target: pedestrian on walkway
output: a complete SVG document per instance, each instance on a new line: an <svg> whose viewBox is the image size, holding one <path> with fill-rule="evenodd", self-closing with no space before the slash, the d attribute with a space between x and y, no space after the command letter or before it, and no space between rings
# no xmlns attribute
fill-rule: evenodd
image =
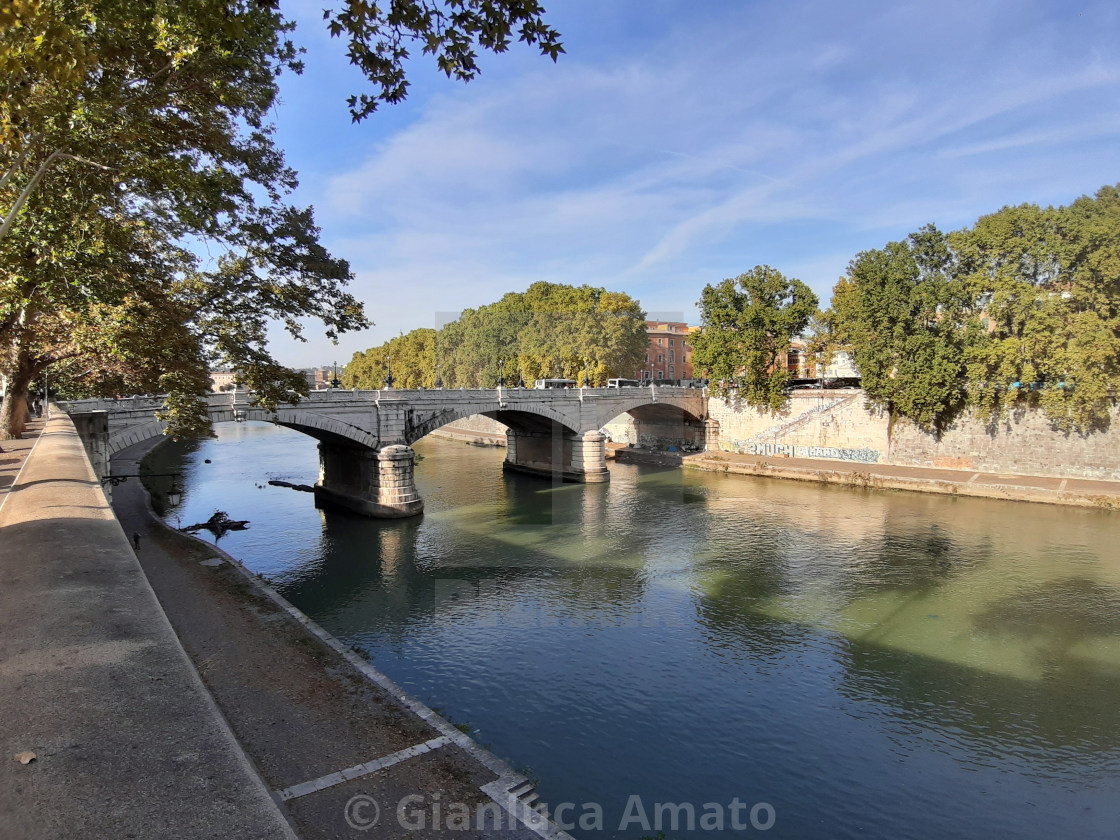
<svg viewBox="0 0 1120 840"><path fill-rule="evenodd" d="M134 547L138 551L140 547L140 535L138 532L134 532L132 536Z"/></svg>

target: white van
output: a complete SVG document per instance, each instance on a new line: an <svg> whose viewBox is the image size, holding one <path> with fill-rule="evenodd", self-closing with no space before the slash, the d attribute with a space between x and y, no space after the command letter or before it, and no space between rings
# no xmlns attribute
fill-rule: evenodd
<svg viewBox="0 0 1120 840"><path fill-rule="evenodd" d="M539 390L548 389L556 389L573 388L577 386L576 380L558 378L556 379L539 379L535 381L534 388Z"/></svg>

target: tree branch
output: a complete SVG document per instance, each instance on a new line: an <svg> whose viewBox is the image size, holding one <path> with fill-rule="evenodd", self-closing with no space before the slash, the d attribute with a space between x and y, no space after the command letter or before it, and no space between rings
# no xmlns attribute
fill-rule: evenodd
<svg viewBox="0 0 1120 840"><path fill-rule="evenodd" d="M16 217L39 182L53 163L60 158L64 158L88 165L107 171L114 171L112 168L84 158L69 154L61 149L57 149L46 158L17 198L7 215L3 217L3 222L0 226L0 241L7 235Z"/></svg>
<svg viewBox="0 0 1120 840"><path fill-rule="evenodd" d="M21 169L35 143L43 136L40 133L32 136L26 144L18 159L0 179L0 190L4 189Z"/></svg>

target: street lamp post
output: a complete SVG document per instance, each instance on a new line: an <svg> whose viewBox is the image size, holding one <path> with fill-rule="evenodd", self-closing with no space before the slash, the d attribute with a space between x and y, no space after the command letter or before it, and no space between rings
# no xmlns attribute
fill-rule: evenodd
<svg viewBox="0 0 1120 840"><path fill-rule="evenodd" d="M498 365L498 386L499 388L504 386L504 359L499 358Z"/></svg>

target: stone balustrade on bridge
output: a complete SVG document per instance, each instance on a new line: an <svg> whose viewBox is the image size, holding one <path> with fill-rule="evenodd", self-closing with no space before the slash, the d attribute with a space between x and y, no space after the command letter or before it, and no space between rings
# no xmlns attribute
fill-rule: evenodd
<svg viewBox="0 0 1120 840"><path fill-rule="evenodd" d="M269 410L253 404L251 392L237 391L207 395L211 422L267 421L303 432L319 441L320 475L315 488L317 499L372 516L393 518L419 514L424 507L413 480L413 443L446 424L473 415L485 415L508 426L505 469L576 482L609 481L602 427L618 416L629 413L636 422L674 442L689 441L701 448L713 443L717 432L707 418L707 393L701 389L653 386L628 388L425 390L319 390L298 401ZM167 432L167 425L160 419L163 397L132 397L121 399L79 400L61 403L71 417L102 416L106 422L89 424L89 428L103 428L103 439L89 444L108 455Z"/></svg>

